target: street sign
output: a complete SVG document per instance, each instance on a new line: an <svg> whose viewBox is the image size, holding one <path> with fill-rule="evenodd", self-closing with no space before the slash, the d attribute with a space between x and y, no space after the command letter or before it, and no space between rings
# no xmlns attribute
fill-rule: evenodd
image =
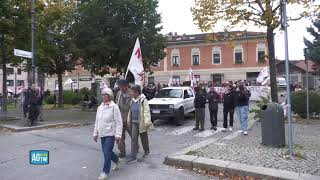
<svg viewBox="0 0 320 180"><path fill-rule="evenodd" d="M25 51L17 49L14 49L14 55L17 56L26 58L30 58L31 59L33 55L32 56L32 52Z"/></svg>

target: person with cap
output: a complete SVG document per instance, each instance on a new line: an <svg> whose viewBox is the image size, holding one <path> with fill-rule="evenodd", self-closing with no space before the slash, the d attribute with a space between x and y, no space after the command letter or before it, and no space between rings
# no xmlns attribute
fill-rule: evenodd
<svg viewBox="0 0 320 180"><path fill-rule="evenodd" d="M149 141L148 136L148 131L152 129L154 127L151 120L150 108L148 102L139 85L132 85L130 89L131 91L130 93L133 98L130 104L130 108L128 115L128 119L127 123L129 128L131 132L131 157L126 161L128 164L133 163L137 161L137 155L139 146L139 142L138 140L139 136L140 136L143 149L144 149L144 154L141 158L146 158L150 153Z"/></svg>
<svg viewBox="0 0 320 180"><path fill-rule="evenodd" d="M111 164L111 160L116 164L113 170L118 170L119 168L120 161L117 155L113 151L115 140L119 144L121 140L122 130L123 125L120 111L118 106L114 103L113 98L113 94L112 90L108 88L104 88L101 93L102 95L102 101L101 105L97 109L96 118L94 127L93 138L96 143L99 136L101 141L102 149L104 156L104 161L103 172L99 175L99 180L105 180L110 172Z"/></svg>
<svg viewBox="0 0 320 180"><path fill-rule="evenodd" d="M207 98L206 97L205 92L203 92L202 88L198 86L197 86L193 89L195 89L195 100L194 98L195 114L196 124L194 129L192 130L197 130L204 131L205 117L205 112L206 102ZM200 124L200 128L199 130L199 126Z"/></svg>
<svg viewBox="0 0 320 180"><path fill-rule="evenodd" d="M212 127L211 125L211 129L212 129L216 131L217 129L217 119L218 109L218 105L220 97L220 95L215 91L214 87L211 87L207 97L208 99L209 104L210 120Z"/></svg>
<svg viewBox="0 0 320 180"><path fill-rule="evenodd" d="M127 123L127 119L130 106L130 103L132 99L130 96L129 91L129 85L128 81L124 79L120 79L117 83L120 90L117 94L115 101L118 106L120 110L123 123L123 125L121 141L118 145L118 148L120 152L119 156L120 158L124 158L126 155L126 148L125 143L126 133L127 131L130 137L131 135L129 128L128 130Z"/></svg>

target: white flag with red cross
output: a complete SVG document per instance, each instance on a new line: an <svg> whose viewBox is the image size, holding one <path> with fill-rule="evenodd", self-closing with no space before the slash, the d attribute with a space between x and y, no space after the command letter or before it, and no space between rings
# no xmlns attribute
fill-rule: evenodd
<svg viewBox="0 0 320 180"><path fill-rule="evenodd" d="M128 67L128 69L134 76L135 80L135 84L139 85L143 85L144 83L144 69L142 59L142 55L140 46L139 39L137 38L131 57Z"/></svg>

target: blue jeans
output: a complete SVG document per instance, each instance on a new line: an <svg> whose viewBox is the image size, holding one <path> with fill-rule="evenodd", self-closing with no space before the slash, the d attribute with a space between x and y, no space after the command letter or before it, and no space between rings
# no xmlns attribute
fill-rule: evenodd
<svg viewBox="0 0 320 180"><path fill-rule="evenodd" d="M241 129L243 131L247 131L248 129L248 121L249 107L247 106L237 106L236 111L237 111L237 115L240 121Z"/></svg>
<svg viewBox="0 0 320 180"><path fill-rule="evenodd" d="M104 163L103 172L106 172L104 173L109 174L111 166L111 160L116 163L117 161L118 163L119 159L117 155L113 152L114 143L115 141L115 137L113 136L108 136L106 137L101 137L101 143L104 156Z"/></svg>

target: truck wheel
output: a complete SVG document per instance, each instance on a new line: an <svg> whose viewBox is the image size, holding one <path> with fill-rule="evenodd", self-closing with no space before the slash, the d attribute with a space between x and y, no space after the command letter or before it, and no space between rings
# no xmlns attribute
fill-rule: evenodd
<svg viewBox="0 0 320 180"><path fill-rule="evenodd" d="M182 107L180 107L178 111L178 115L176 119L176 124L177 126L181 126L183 124L184 120L184 108Z"/></svg>

